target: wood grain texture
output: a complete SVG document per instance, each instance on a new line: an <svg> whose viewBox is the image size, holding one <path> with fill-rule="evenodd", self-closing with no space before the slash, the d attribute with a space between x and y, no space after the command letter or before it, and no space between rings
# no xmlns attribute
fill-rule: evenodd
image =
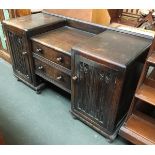
<svg viewBox="0 0 155 155"><path fill-rule="evenodd" d="M149 121L147 121L145 117L142 114L140 117L136 115L132 115L129 119L126 125L126 128L137 135L138 136L142 137L144 140L142 141L145 141L145 144L155 144L155 132L154 134L155 129L155 125L153 123L149 123Z"/></svg>
<svg viewBox="0 0 155 155"><path fill-rule="evenodd" d="M72 49L72 55L71 53L72 61L72 112L81 120L87 124L89 124L91 127L112 140L115 138L115 135L119 128L127 112L132 100L142 69L142 64L143 64L151 42L147 40L139 39L134 36L127 35L112 31L107 31L95 36L80 44L73 48ZM137 44L131 40L137 41ZM108 85L108 80L111 82ZM133 47L129 47L130 44ZM122 48L125 46L127 48Z"/></svg>
<svg viewBox="0 0 155 155"><path fill-rule="evenodd" d="M24 43L25 42L25 38L23 34L17 33L19 34L9 31L10 30L6 31L6 34L8 38L8 41L10 45L10 51L12 56L13 68L15 72L24 78L24 80L29 81L27 82L31 82L32 78L31 80L31 74L29 68L28 54L27 51L26 47Z"/></svg>
<svg viewBox="0 0 155 155"><path fill-rule="evenodd" d="M67 68L63 67L63 66L56 63L48 59L46 59L46 58L39 55L35 53L33 53L33 57L47 64L47 65L51 65L50 66L55 68L71 76L71 70L70 70Z"/></svg>
<svg viewBox="0 0 155 155"><path fill-rule="evenodd" d="M31 15L31 9L14 9L15 15L17 17L25 16L30 15Z"/></svg>
<svg viewBox="0 0 155 155"><path fill-rule="evenodd" d="M144 84L143 84L136 93L135 96L136 97L144 101L149 103L150 104L151 104L155 106L155 88L150 87L152 86L148 86Z"/></svg>
<svg viewBox="0 0 155 155"><path fill-rule="evenodd" d="M155 88L155 68L154 68L151 73L146 77L148 78L145 78L144 83L144 84L153 88Z"/></svg>
<svg viewBox="0 0 155 155"><path fill-rule="evenodd" d="M28 85L35 90L41 89L40 84L42 82L35 73L34 66L31 49L30 37L34 35L42 33L46 31L54 29L64 25L65 21L64 19L57 17L53 17L46 14L40 13L39 14L31 15L17 18L9 20L10 21L3 21L3 25L7 38L8 45L12 61L14 73L17 78ZM12 36L13 33L13 38Z"/></svg>
<svg viewBox="0 0 155 155"><path fill-rule="evenodd" d="M83 43L82 43L73 48L76 50L84 52L82 53L87 53L102 60L105 60L110 62L111 63L122 66L122 67L127 65L131 63L136 57L140 55L143 50L144 53L147 48L151 45L151 41L148 40L143 38L137 37L132 35L126 34L121 33L108 30L106 30L106 31L98 35L97 35Z"/></svg>
<svg viewBox="0 0 155 155"><path fill-rule="evenodd" d="M70 53L72 47L92 37L94 34L83 31L79 29L72 28L72 27L65 26L60 28L59 28L48 32L43 34L32 37L32 41L33 40L39 43L40 43L49 47L55 48L61 51L68 53Z"/></svg>
<svg viewBox="0 0 155 155"><path fill-rule="evenodd" d="M45 63L44 63L41 61L36 59L34 60L35 62L35 72L38 73L44 74L43 75L48 77L55 81L64 87L70 90L71 88L71 77L68 75L58 70L57 69L50 66Z"/></svg>
<svg viewBox="0 0 155 155"><path fill-rule="evenodd" d="M67 18L48 15L49 14L40 13L35 15L27 16L6 22L4 22L4 27L6 27L7 37L10 43L9 45L13 62L14 73L17 78L24 81L27 85L38 88L39 80L43 79L72 94L72 112L84 122L90 125L94 129L111 139L114 139L130 105L137 82L138 76L147 53L152 40L142 36L135 34L108 28L88 23ZM24 79L28 74L30 78L30 81ZM71 81L70 72L73 76ZM61 69L65 68L64 71Z"/></svg>
<svg viewBox="0 0 155 155"><path fill-rule="evenodd" d="M120 88L121 90L123 80L120 80L123 78L123 74L120 70L115 70L115 68L110 68L110 66L105 66L107 65L103 63L105 62L100 63L92 57L92 58L88 57L82 53L79 52L81 56L79 56L78 52L73 50L72 53L72 77L76 76L77 80L72 79L72 111L74 115L94 129L103 135L112 140L115 139L117 133L116 124L117 107L119 102L120 96ZM113 115L110 114L113 113Z"/></svg>
<svg viewBox="0 0 155 155"><path fill-rule="evenodd" d="M0 57L4 59L6 61L11 64L12 62L11 63L10 53L9 55L6 51L0 50Z"/></svg>
<svg viewBox="0 0 155 155"><path fill-rule="evenodd" d="M71 59L70 55L66 54L66 52L64 53L60 51L56 50L52 48L50 48L47 46L46 46L43 44L33 41L32 44L33 51L32 49L32 51L36 54L45 58L62 66L69 69L70 71L71 69ZM40 50L40 51L37 50L41 49Z"/></svg>
<svg viewBox="0 0 155 155"><path fill-rule="evenodd" d="M4 20L4 16L3 9L0 9L0 21Z"/></svg>
<svg viewBox="0 0 155 155"><path fill-rule="evenodd" d="M155 52L153 53L148 57L147 61L153 65L155 66Z"/></svg>
<svg viewBox="0 0 155 155"><path fill-rule="evenodd" d="M42 26L44 27L50 25L52 22L53 24L56 23L64 21L62 18L56 17L41 13L37 13L39 14L34 14L30 15L17 18L10 19L9 21L5 21L4 20L5 24L10 25L17 28L28 31L29 30L33 30L31 29L37 28Z"/></svg>
<svg viewBox="0 0 155 155"><path fill-rule="evenodd" d="M109 129L109 128L111 121L111 113L113 110L112 106L115 104L113 100L114 94L115 96L114 90L116 89L117 75L117 71L110 69L107 67L103 65L84 58L76 56L75 59L80 60L76 62L76 73L78 80L74 83L76 84L75 88L76 94L75 99L73 105L76 110L81 111L81 112L86 114L94 120L98 122L101 126L107 129Z"/></svg>

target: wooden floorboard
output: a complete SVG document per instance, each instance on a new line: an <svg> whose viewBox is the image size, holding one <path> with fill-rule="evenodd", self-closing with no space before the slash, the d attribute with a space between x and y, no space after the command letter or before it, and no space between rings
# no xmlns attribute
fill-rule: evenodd
<svg viewBox="0 0 155 155"><path fill-rule="evenodd" d="M11 61L10 54L2 50L0 50L0 58L1 58L10 63L11 65Z"/></svg>

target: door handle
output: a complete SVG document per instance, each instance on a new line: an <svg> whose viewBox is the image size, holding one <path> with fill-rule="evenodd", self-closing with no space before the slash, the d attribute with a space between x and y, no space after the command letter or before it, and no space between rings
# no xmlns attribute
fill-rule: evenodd
<svg viewBox="0 0 155 155"><path fill-rule="evenodd" d="M78 78L77 76L73 76L72 78L75 82Z"/></svg>
<svg viewBox="0 0 155 155"><path fill-rule="evenodd" d="M55 59L59 62L62 62L62 57L59 57Z"/></svg>
<svg viewBox="0 0 155 155"><path fill-rule="evenodd" d="M22 52L22 55L27 55L27 52Z"/></svg>
<svg viewBox="0 0 155 155"><path fill-rule="evenodd" d="M42 54L42 49L41 48L37 48L36 51L36 53Z"/></svg>
<svg viewBox="0 0 155 155"><path fill-rule="evenodd" d="M39 66L38 69L39 70L43 70L45 68L43 66Z"/></svg>
<svg viewBox="0 0 155 155"><path fill-rule="evenodd" d="M60 81L61 79L62 81L62 76L58 76L56 79Z"/></svg>

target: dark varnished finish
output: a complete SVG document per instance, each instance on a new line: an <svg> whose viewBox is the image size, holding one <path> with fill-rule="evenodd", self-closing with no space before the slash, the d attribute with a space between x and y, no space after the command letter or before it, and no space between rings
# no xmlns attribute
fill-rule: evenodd
<svg viewBox="0 0 155 155"><path fill-rule="evenodd" d="M34 41L32 42L33 52L36 54L45 58L58 64L69 69L70 71L71 69L71 57L68 55L64 53L59 51L52 48L50 48L40 43Z"/></svg>
<svg viewBox="0 0 155 155"><path fill-rule="evenodd" d="M38 90L38 88L41 88L42 84L40 86L40 78L39 81L34 72L34 66L32 58L31 47L30 41L29 38L30 37L34 35L42 33L49 30L49 29L52 30L53 28L57 28L63 25L65 21L65 20L58 17L59 18L55 17L52 18L51 16L40 13L36 15L31 15L14 19L8 20L10 21L3 21L3 27L5 31L7 37L7 41L12 61L14 73L16 77L32 88L36 90ZM50 18L48 21L48 17Z"/></svg>
<svg viewBox="0 0 155 155"><path fill-rule="evenodd" d="M77 21L67 20L67 24L70 28L71 27L82 30L83 31L89 32L90 33L97 34L101 33L107 29L103 27L101 27L97 26L99 27L97 27L91 23L91 24L85 22L84 24L84 22L82 23L81 21Z"/></svg>
<svg viewBox="0 0 155 155"><path fill-rule="evenodd" d="M70 76L71 74L71 48L77 44L78 44L94 36L94 34L84 31L74 28L66 26L63 26L63 27L38 35L35 36L31 38L32 42L33 54L33 56L46 64L50 65L47 67L46 68L48 72L50 69L50 67L53 67L59 71L57 72L62 72L69 75L66 76L70 79L69 80L70 82L71 80ZM59 87L60 87L65 90L64 87L66 88L67 92L71 90L70 86L71 84L67 82L68 80L68 79L66 80L64 79L63 81L59 82ZM47 76L45 72L44 74L42 71L42 75L39 73L41 77L44 76L44 77ZM50 78L47 79L47 80L57 85L54 80L52 82ZM54 70L53 68L52 71ZM52 77L54 76L53 74ZM65 84L66 82L66 86Z"/></svg>
<svg viewBox="0 0 155 155"><path fill-rule="evenodd" d="M32 37L32 41L33 40L37 42L52 48L54 48L63 52L69 55L70 55L71 49L74 46L83 42L91 37L95 35L94 34L74 28L66 26L63 27L59 28L45 33L40 35L38 35L34 37Z"/></svg>
<svg viewBox="0 0 155 155"><path fill-rule="evenodd" d="M54 61L50 61L50 60L43 57L35 53L33 53L33 57L51 66L52 67L53 67L65 73L66 73L66 74L71 76L71 70L68 69L58 64L53 62Z"/></svg>
<svg viewBox="0 0 155 155"><path fill-rule="evenodd" d="M130 105L131 100L134 93L141 68L151 43L151 39L146 36L126 31L106 27L55 15L50 15L43 13L20 18L3 23L6 32L11 54L15 76L36 90L40 89L39 85L43 79L52 83L71 94L72 98L72 113L78 118L103 135L112 140L115 138ZM15 37L8 36L8 33L13 33ZM30 75L28 79L26 79L26 75Z"/></svg>
<svg viewBox="0 0 155 155"><path fill-rule="evenodd" d="M42 62L42 61L36 59L34 60L35 62L35 70L36 74L41 75L47 76L49 78L53 80L57 83L58 83L64 87L65 88L69 90L71 89L71 81L70 76L62 72L55 68L54 68L47 64Z"/></svg>
<svg viewBox="0 0 155 155"><path fill-rule="evenodd" d="M64 19L58 17L54 17L46 14L40 13L36 14L34 14L26 16L19 17L17 18L13 18L7 21L5 21L5 24L10 25L13 27L15 27L21 30L28 31L35 30L33 29L38 29L42 27L44 27L44 28L50 25L52 24L50 23L54 24L64 21Z"/></svg>
<svg viewBox="0 0 155 155"><path fill-rule="evenodd" d="M106 31L100 34L95 36L87 41L83 43L74 48L77 50L81 50L84 52L94 56L104 61L104 60L108 61L113 64L124 67L129 64L141 54L147 49L148 49L151 43L151 41L147 39L134 36L133 35L125 34L118 32L107 30Z"/></svg>
<svg viewBox="0 0 155 155"><path fill-rule="evenodd" d="M99 124L101 128L104 128L108 132L112 130L111 122L113 121L111 116L112 115L110 114L115 112L113 108L117 101L118 100L114 101L117 97L117 91L114 91L119 89L119 81L121 77L120 73L118 71L108 67L103 64L101 64L81 56L77 55L75 55L75 69L73 74L77 76L77 80L73 82L74 90L72 91L76 93L72 102L73 102L72 110L74 111L74 109L78 111L82 114L85 115L91 119L97 124Z"/></svg>
<svg viewBox="0 0 155 155"><path fill-rule="evenodd" d="M23 34L24 33L16 33L9 31L8 30L6 35L7 35L9 39L9 41L11 44L11 50L13 54L12 55L13 61L12 59L13 63L13 67L14 71L17 75L22 77L22 78L28 82L32 82L31 75L29 67L29 59L26 47L24 43L25 42L25 38Z"/></svg>
<svg viewBox="0 0 155 155"><path fill-rule="evenodd" d="M72 78L72 113L77 117L90 126L105 136L113 140L126 114L133 96L136 86L137 82L139 78L142 67L142 63L145 59L144 54L145 56L152 41L150 41L133 36L120 33L108 30L100 34L95 36L80 44L74 47L72 51ZM126 45L124 49L122 45Z"/></svg>

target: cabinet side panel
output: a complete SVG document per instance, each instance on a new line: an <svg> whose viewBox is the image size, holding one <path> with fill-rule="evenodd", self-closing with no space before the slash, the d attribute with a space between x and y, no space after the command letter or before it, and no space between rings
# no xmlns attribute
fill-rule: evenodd
<svg viewBox="0 0 155 155"><path fill-rule="evenodd" d="M124 80L125 78L124 85L122 91L121 100L119 101L121 101L119 105L118 104L117 116L115 124L116 126L119 125L119 124L125 116L128 111L129 108L133 97L136 89L136 87L138 83L139 78L142 70L143 64L141 62L137 61L135 61L131 66L127 68L126 74Z"/></svg>

